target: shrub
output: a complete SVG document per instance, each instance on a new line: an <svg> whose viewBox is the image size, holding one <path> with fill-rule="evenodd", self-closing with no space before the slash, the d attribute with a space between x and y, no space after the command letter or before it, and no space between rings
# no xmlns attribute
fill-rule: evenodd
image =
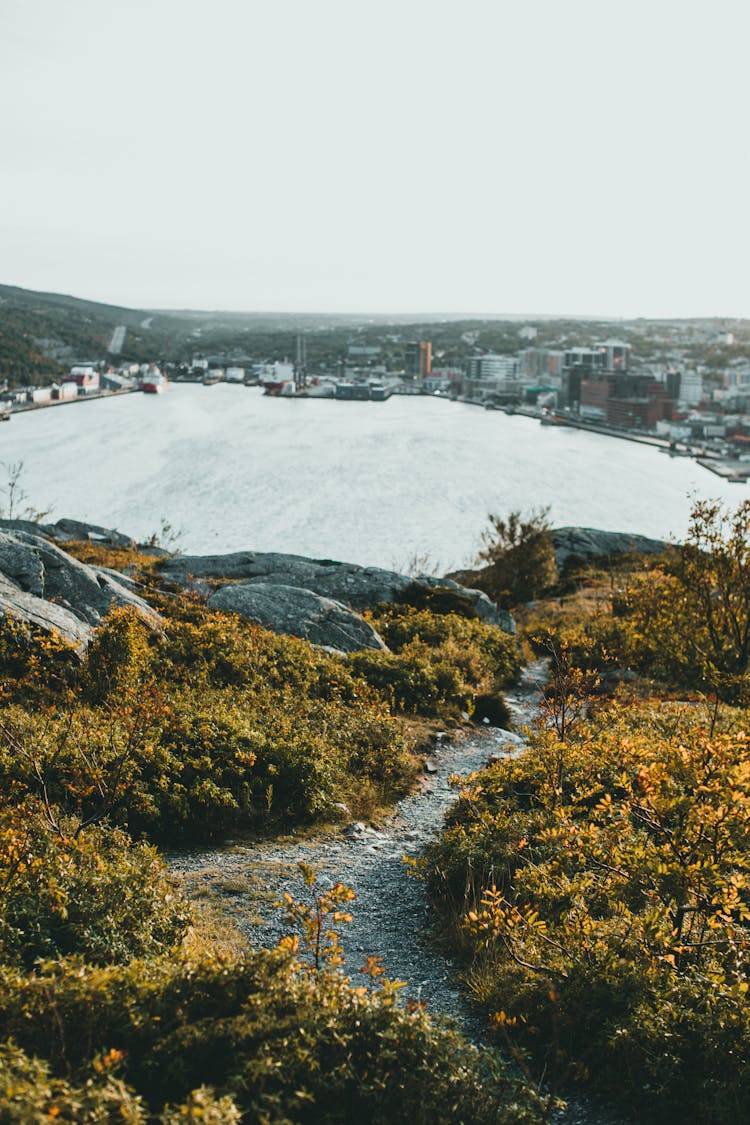
<svg viewBox="0 0 750 1125"><path fill-rule="evenodd" d="M488 697L487 709L497 711L490 701L502 687L512 683L518 673L520 664L517 644L513 638L499 629L478 620L466 619L454 614L439 615L426 610L417 611L394 606L371 617L372 623L395 652L389 654L367 651L350 656L350 665L355 674L364 678L386 697L394 708L410 713L454 718L462 710L473 711L477 697Z"/></svg>
<svg viewBox="0 0 750 1125"><path fill-rule="evenodd" d="M29 968L38 960L77 954L96 964L122 963L133 957L159 953L180 943L189 922L187 906L178 895L154 849L143 844L133 844L121 830L94 825L75 839L72 824L63 820L55 832L41 811L28 803L19 810L5 809L0 820L0 877L4 890L0 904L0 961Z"/></svg>
<svg viewBox="0 0 750 1125"><path fill-rule="evenodd" d="M335 973L302 974L280 953L254 953L239 961L206 960L198 962L156 960L108 970L50 963L38 977L0 977L0 1024L24 1051L43 1060L52 1075L65 1072L74 1084L90 1072L91 1060L107 1051L122 1059L122 1077L155 1117L165 1106L212 1098L212 1113L218 1099L232 1099L244 1121L277 1125L294 1120L300 1125L360 1121L383 1125L471 1122L476 1125L539 1121L532 1101L493 1057L468 1046L454 1030L432 1022L419 1006L398 1007L392 985L374 990L352 986ZM197 1083L212 1088L212 1095L194 1090Z"/></svg>
<svg viewBox="0 0 750 1125"><path fill-rule="evenodd" d="M550 534L549 508L542 508L525 515L516 509L507 516L492 514L488 517L489 526L483 534L484 546L476 559L487 567L479 577L478 583L492 599L504 606L511 606L534 599L556 583L557 579L554 551Z"/></svg>
<svg viewBox="0 0 750 1125"><path fill-rule="evenodd" d="M7 1125L47 1125L51 1120L67 1125L88 1123L102 1125L145 1125L146 1117L141 1100L110 1072L120 1062L117 1053L110 1053L94 1060L89 1075L81 1077L80 1083L72 1084L63 1078L51 1077L48 1064L36 1058L30 1058L12 1043L0 1044L0 1120Z"/></svg>
<svg viewBox="0 0 750 1125"><path fill-rule="evenodd" d="M603 1089L669 1121L738 1121L750 1113L748 965L746 936L750 913L750 779L747 720L743 713L709 714L701 709L662 705L609 710L562 742L554 731L536 731L527 751L470 778L428 863L432 890L458 925L457 945L472 962L470 986L503 1035L546 1057L550 1065L563 1058L569 1073L586 1074Z"/></svg>

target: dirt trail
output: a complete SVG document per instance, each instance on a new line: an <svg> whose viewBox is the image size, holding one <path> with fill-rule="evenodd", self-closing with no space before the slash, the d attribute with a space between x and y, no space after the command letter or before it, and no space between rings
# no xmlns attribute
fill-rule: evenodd
<svg viewBox="0 0 750 1125"><path fill-rule="evenodd" d="M170 857L170 865L200 892L218 894L239 928L258 946L273 946L289 929L275 905L285 890L298 900L310 900L296 865L302 861L315 867L320 885L326 887L340 880L353 889L357 898L349 905L354 921L339 927L349 975L354 976L368 954L381 959L390 978L408 982L402 994L426 1002L428 1012L455 1017L470 1040L482 1041L482 1022L466 1002L447 958L429 945L430 910L423 881L411 875L403 856L417 858L442 827L445 814L457 795L451 776L465 776L485 765L490 756L512 752L524 743L519 731L538 714L539 692L546 677L546 663L538 660L525 668L519 685L506 699L514 721L515 732L490 727L452 740L440 738L419 791L399 802L387 820L376 828L361 823L351 824L335 834L302 841L237 845L220 850ZM580 1106L571 1108L561 1120L567 1125L613 1125L609 1119Z"/></svg>

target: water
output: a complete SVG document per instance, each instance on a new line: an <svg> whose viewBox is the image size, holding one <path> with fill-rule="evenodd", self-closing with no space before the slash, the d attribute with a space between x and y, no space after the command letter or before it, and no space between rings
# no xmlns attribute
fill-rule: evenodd
<svg viewBox="0 0 750 1125"><path fill-rule="evenodd" d="M721 498L733 505L748 495L747 486L726 483L686 458L673 458L646 446L570 429L543 427L535 420L431 398L394 396L386 403L272 399L255 389L220 384L215 386L173 385L165 396L130 395L17 415L0 427L0 461L24 463L21 483L31 507L51 510L51 518L72 517L117 528L143 540L159 529L163 519L181 531L180 548L192 553L247 549L283 551L401 569L417 556L444 570L470 562L489 513L550 505L553 525L571 524L681 538L686 530L691 496Z"/></svg>

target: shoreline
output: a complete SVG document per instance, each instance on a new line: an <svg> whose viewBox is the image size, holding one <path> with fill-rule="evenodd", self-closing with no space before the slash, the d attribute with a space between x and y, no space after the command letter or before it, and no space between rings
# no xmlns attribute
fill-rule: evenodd
<svg viewBox="0 0 750 1125"><path fill-rule="evenodd" d="M116 397L138 393L142 393L141 388L124 388L112 391L100 391L89 394L79 395L70 398L51 400L49 402L35 403L12 404L10 410L4 415L4 420L10 421L14 414L33 412L50 408L81 403L105 398Z"/></svg>

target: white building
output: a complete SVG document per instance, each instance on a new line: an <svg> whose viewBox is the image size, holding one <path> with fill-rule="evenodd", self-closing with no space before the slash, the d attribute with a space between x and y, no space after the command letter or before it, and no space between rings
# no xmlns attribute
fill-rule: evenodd
<svg viewBox="0 0 750 1125"><path fill-rule="evenodd" d="M688 406L694 406L701 402L704 396L703 380L699 372L695 369L686 368L681 372L680 385L680 401Z"/></svg>

